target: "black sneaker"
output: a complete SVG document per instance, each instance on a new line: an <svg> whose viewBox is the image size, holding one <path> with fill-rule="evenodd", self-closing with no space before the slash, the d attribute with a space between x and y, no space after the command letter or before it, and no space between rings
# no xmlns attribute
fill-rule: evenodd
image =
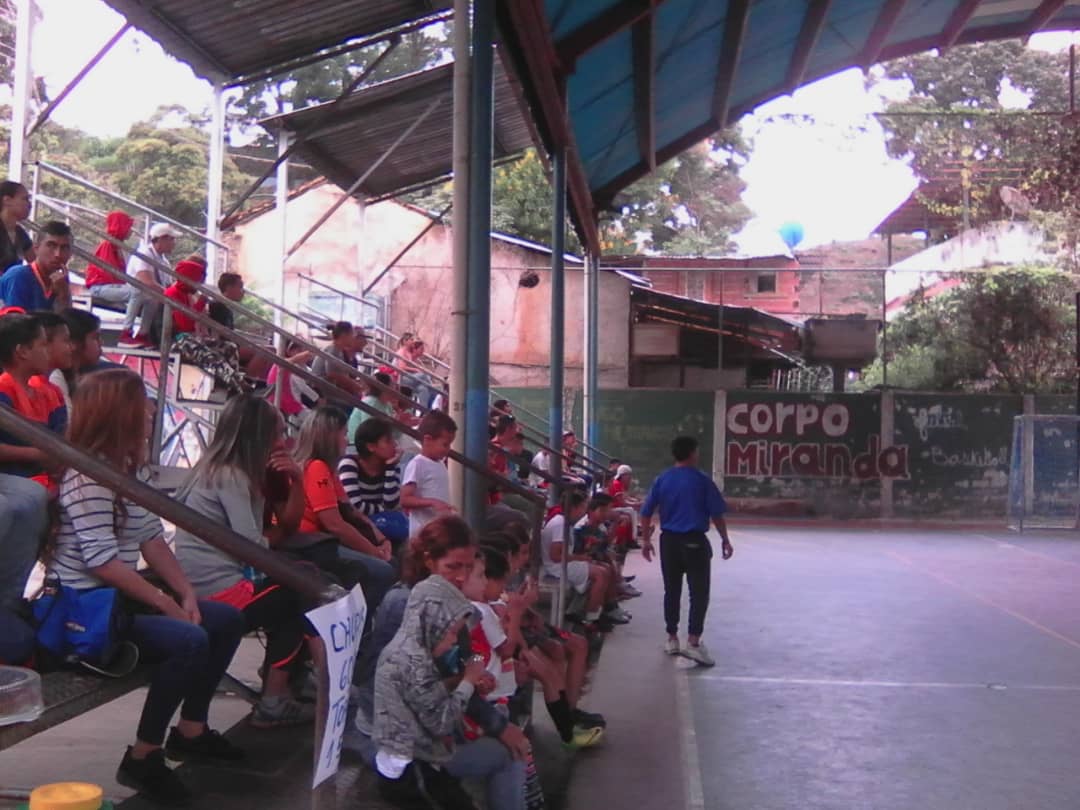
<svg viewBox="0 0 1080 810"><path fill-rule="evenodd" d="M575 725L582 728L606 728L606 720L601 714L587 712L576 708L573 713L573 720Z"/></svg>
<svg viewBox="0 0 1080 810"><path fill-rule="evenodd" d="M140 760L133 758L129 746L116 774L116 780L120 784L133 789L147 798L159 804L170 806L187 806L191 799L191 793L182 781L166 763L163 750L159 749L155 750Z"/></svg>
<svg viewBox="0 0 1080 810"><path fill-rule="evenodd" d="M237 762L245 758L245 752L216 731L207 728L201 735L195 738L188 738L181 734L177 728L173 727L166 743L165 748L170 758L175 760L198 759Z"/></svg>

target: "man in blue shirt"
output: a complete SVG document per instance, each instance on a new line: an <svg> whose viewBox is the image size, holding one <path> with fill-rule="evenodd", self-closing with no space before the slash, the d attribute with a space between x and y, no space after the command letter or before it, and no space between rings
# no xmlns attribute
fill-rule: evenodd
<svg viewBox="0 0 1080 810"><path fill-rule="evenodd" d="M0 298L7 307L21 307L25 312L63 310L70 307L71 297L67 273L67 264L72 254L72 234L69 225L59 221L48 221L41 229L37 237L36 258L32 263L12 266L0 276Z"/></svg>
<svg viewBox="0 0 1080 810"><path fill-rule="evenodd" d="M644 559L650 562L655 551L652 539L654 513L659 512L661 528L660 545L660 561L665 590L664 611L668 639L664 650L670 655L681 654L704 666L712 666L714 662L701 639L709 599L712 549L706 534L711 522L722 538L722 556L725 561L732 556L734 549L729 539L724 516L727 506L715 482L698 469L698 441L692 437L680 436L673 440L671 448L676 464L657 477L641 509ZM685 575L689 592L689 628L687 649L680 650L678 631L682 582Z"/></svg>

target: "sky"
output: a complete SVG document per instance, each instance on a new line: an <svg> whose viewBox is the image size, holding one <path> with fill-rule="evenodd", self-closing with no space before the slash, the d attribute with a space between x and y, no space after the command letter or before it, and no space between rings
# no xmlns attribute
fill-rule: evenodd
<svg viewBox="0 0 1080 810"><path fill-rule="evenodd" d="M743 198L756 215L738 239L741 252L762 254L781 246L776 230L787 220L801 223L806 233L801 248L842 240L862 239L915 188L915 180L904 163L887 158L881 131L870 114L882 108L882 99L864 89L864 75L855 69L823 79L764 105L742 122L753 141L754 151L742 174L748 186ZM148 118L159 106L177 104L197 112L209 108L211 87L195 77L188 67L166 55L152 39L138 31L129 32L53 114L59 123L102 136L123 136L132 123ZM79 0L77 15L72 0L38 0L44 17L35 30L34 71L45 78L50 95L55 95L124 21L100 0ZM1068 43L1067 34L1033 37L1033 47L1058 48ZM790 116L811 116L813 122Z"/></svg>

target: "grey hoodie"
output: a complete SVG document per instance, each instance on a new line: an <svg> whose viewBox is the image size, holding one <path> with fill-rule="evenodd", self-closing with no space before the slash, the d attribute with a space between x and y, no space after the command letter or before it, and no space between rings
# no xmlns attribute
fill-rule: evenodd
<svg viewBox="0 0 1080 810"><path fill-rule="evenodd" d="M373 739L379 750L404 759L416 759L436 764L447 761L452 754L450 737L461 728L465 707L474 691L472 684L462 681L453 692L448 690L435 666L432 651L453 624L474 614L474 609L462 592L442 577L436 575L428 578L413 588L409 597L401 627L380 655L375 677Z"/></svg>

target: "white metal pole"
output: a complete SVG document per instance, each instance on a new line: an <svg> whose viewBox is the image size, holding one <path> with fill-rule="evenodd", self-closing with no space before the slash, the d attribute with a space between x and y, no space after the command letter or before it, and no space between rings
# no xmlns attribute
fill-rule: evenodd
<svg viewBox="0 0 1080 810"><path fill-rule="evenodd" d="M453 93L453 267L453 292L451 309L452 343L450 362L450 392L449 413L459 424L453 449L464 454L464 436L468 307L468 271L469 179L471 158L470 130L471 66L470 41L470 0L455 0L453 36L454 60ZM451 502L460 512L464 506L464 470L459 464L451 464L449 468L451 487Z"/></svg>
<svg viewBox="0 0 1080 810"><path fill-rule="evenodd" d="M214 86L212 106L207 189L206 235L208 239L207 248L207 262L211 277L216 277L221 271L218 265L219 257L219 248L213 243L220 240L220 229L219 222L221 213L224 166L225 136L225 114L223 86L219 83Z"/></svg>
<svg viewBox="0 0 1080 810"><path fill-rule="evenodd" d="M288 152L290 144L290 133L283 128L278 134L278 155L283 157L276 170L275 204L277 212L279 233L278 252L278 307L274 307L274 324L280 329L285 327L282 309L285 305L286 286L287 244L287 207L289 195L289 165ZM274 405L280 409L283 392L284 375L279 372L278 381L274 391ZM279 332L275 337L277 352L280 357L285 357L285 339Z"/></svg>
<svg viewBox="0 0 1080 810"><path fill-rule="evenodd" d="M15 59L12 94L12 111L9 150L8 180L22 181L25 154L27 125L29 114L30 89L33 76L32 47L35 7L33 0L16 0L16 24Z"/></svg>

